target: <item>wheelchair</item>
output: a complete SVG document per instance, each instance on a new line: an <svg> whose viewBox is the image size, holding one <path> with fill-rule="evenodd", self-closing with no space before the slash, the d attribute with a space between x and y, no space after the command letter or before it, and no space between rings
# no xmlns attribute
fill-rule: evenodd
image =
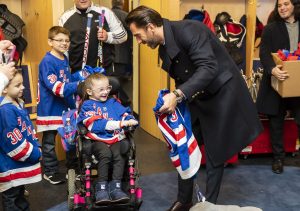
<svg viewBox="0 0 300 211"><path fill-rule="evenodd" d="M77 132L75 138L76 150L76 154L79 170L77 177L76 174L75 169L68 169L68 206L69 210L130 210L134 211L139 210L142 203L142 189L139 187L138 182L140 174L138 170L138 162L136 158L136 148L133 137L134 128L132 127L125 129L125 132L127 140L121 141L121 154L126 157L126 162L123 174L122 185L123 191L127 193L130 199L128 203L113 203L102 205L95 205L95 190L93 184L93 182L96 176L95 174L97 167L97 161L91 152L91 143L93 140L86 139L85 136L87 129L82 125L77 125ZM109 177L111 177L112 169L109 169ZM83 87L79 87L79 89Z"/></svg>

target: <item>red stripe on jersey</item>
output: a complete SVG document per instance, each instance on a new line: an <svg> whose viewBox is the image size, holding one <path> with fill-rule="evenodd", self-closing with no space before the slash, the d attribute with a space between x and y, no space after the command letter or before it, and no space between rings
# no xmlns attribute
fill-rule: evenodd
<svg viewBox="0 0 300 211"><path fill-rule="evenodd" d="M178 142L183 138L186 136L186 130L183 128L178 134L174 134L177 136L177 139L176 139Z"/></svg>
<svg viewBox="0 0 300 211"><path fill-rule="evenodd" d="M198 145L196 139L194 139L192 143L189 147L188 149L189 155L191 155L197 147ZM180 165L180 159L176 159L178 160L172 161L172 162L175 167L179 167Z"/></svg>
<svg viewBox="0 0 300 211"><path fill-rule="evenodd" d="M85 123L84 123L86 127L88 127L95 121L99 119L102 119L102 116L93 116L89 118L88 119Z"/></svg>
<svg viewBox="0 0 300 211"><path fill-rule="evenodd" d="M37 167L39 168L30 171L24 172L20 172L12 174L2 177L0 177L0 183L7 182L18 179L24 178L24 179L36 176L40 174L41 174L41 167Z"/></svg>
<svg viewBox="0 0 300 211"><path fill-rule="evenodd" d="M14 160L18 160L25 156L27 153L30 147L30 143L28 142L26 142L26 146L18 153L12 157Z"/></svg>
<svg viewBox="0 0 300 211"><path fill-rule="evenodd" d="M159 118L159 122L162 126L168 133L169 134L173 137L172 138L176 140L176 137L174 131L168 126L164 120L164 119L167 115L168 114L164 114L160 117L162 118Z"/></svg>
<svg viewBox="0 0 300 211"><path fill-rule="evenodd" d="M197 139L194 139L188 149L190 156L198 146L198 144L196 140Z"/></svg>
<svg viewBox="0 0 300 211"><path fill-rule="evenodd" d="M89 133L86 134L86 136L95 141L98 141L103 142L107 144L111 145L119 141L120 140L116 137L109 139L102 139L97 136L91 135L93 134L89 132Z"/></svg>
<svg viewBox="0 0 300 211"><path fill-rule="evenodd" d="M54 125L63 124L63 121L61 120L36 120L36 125Z"/></svg>
<svg viewBox="0 0 300 211"><path fill-rule="evenodd" d="M63 86L63 83L59 82L57 82L58 84L55 90L55 95L60 96L61 87Z"/></svg>

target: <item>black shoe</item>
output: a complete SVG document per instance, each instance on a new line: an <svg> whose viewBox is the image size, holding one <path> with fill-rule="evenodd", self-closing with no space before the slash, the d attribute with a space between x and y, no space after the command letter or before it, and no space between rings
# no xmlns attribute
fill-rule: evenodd
<svg viewBox="0 0 300 211"><path fill-rule="evenodd" d="M279 174L283 173L283 160L281 159L275 159L274 161L273 159L272 167L272 171L277 174Z"/></svg>
<svg viewBox="0 0 300 211"><path fill-rule="evenodd" d="M64 183L65 181L64 175L57 173L56 173L49 175L45 174L44 173L43 178L52 184L55 185Z"/></svg>
<svg viewBox="0 0 300 211"><path fill-rule="evenodd" d="M181 202L177 201L173 203L172 206L166 211L188 211L192 206L193 205L192 202L187 204L182 204Z"/></svg>

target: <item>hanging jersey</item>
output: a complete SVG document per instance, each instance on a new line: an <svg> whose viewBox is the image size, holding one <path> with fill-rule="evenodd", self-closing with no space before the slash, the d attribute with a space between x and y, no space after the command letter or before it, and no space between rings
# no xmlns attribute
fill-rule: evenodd
<svg viewBox="0 0 300 211"><path fill-rule="evenodd" d="M165 94L169 93L169 90L161 90L154 109L155 115L159 129L161 130L162 134L165 139L167 144L170 151L169 155L171 159L173 164L177 170L182 179L187 179L193 177L197 172L200 167L201 161L202 156L196 140L192 132L191 124L191 120L189 111L185 103L181 103L177 106L175 111L171 114L162 114L158 113L159 110L164 103L163 98Z"/></svg>

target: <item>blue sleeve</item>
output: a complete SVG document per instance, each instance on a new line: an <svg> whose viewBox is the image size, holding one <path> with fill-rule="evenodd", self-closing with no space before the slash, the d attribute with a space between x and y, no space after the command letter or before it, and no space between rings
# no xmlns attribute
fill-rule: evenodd
<svg viewBox="0 0 300 211"><path fill-rule="evenodd" d="M105 131L106 123L107 125L108 120L103 118L102 116L97 114L96 111L96 109L94 108L92 103L89 103L89 101L85 101L82 105L81 109L79 113L78 123L82 123L90 132L95 133L104 133Z"/></svg>
<svg viewBox="0 0 300 211"><path fill-rule="evenodd" d="M53 64L52 65L50 61L44 60L40 63L39 68L39 73L41 76L40 78L47 88L48 89L52 91L54 95L61 97L65 97L73 95L76 92L77 88L78 82L68 82L60 81L59 79L59 75L58 70L55 70L55 68Z"/></svg>
<svg viewBox="0 0 300 211"><path fill-rule="evenodd" d="M29 141L27 141L32 139L32 137L28 137L33 134L28 135L29 131L27 130L27 126L21 118L17 113L17 112L12 109L2 107L0 110L1 122L0 127L1 131L1 136L0 147L3 152L14 160L22 162L26 162L35 163L40 159L41 153L37 144L34 144Z"/></svg>
<svg viewBox="0 0 300 211"><path fill-rule="evenodd" d="M130 107L125 107L115 99L111 99L113 100L113 108L117 111L119 118L119 120L124 120L135 119L133 115L132 114Z"/></svg>
<svg viewBox="0 0 300 211"><path fill-rule="evenodd" d="M79 71L78 71L72 74L71 76L71 80L72 82L76 82L85 80L85 78L90 74L86 72L87 71L81 70Z"/></svg>

